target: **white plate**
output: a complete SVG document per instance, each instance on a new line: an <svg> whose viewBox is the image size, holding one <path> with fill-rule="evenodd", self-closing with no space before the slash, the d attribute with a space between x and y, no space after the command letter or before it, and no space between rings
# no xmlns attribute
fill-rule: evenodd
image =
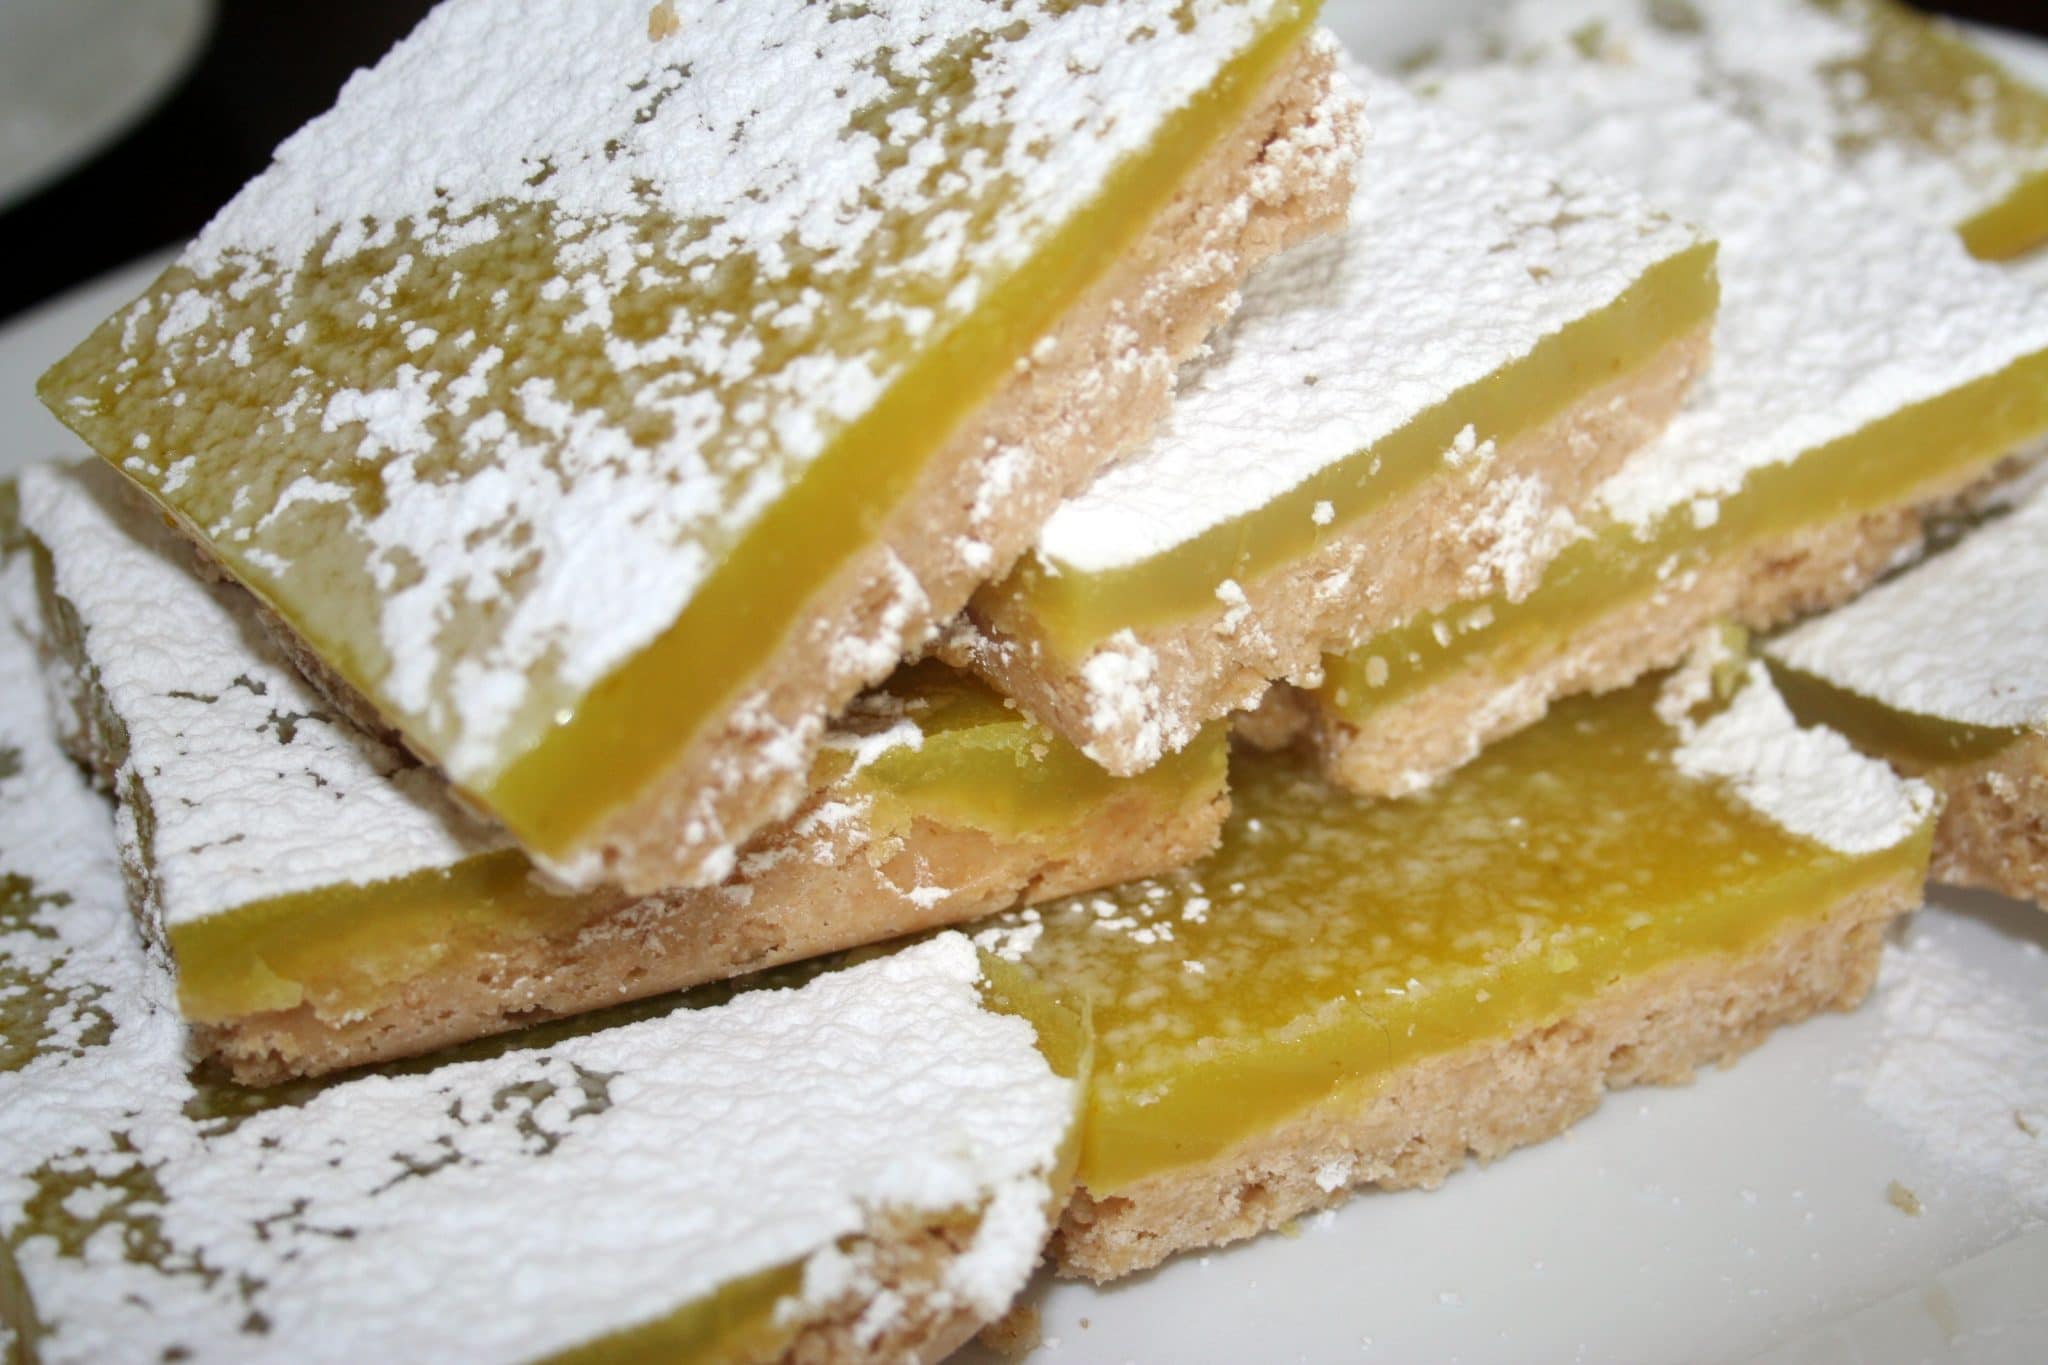
<svg viewBox="0 0 2048 1365"><path fill-rule="evenodd" d="M157 103L196 56L212 20L213 0L5 0L0 5L0 211L116 137Z"/></svg>
<svg viewBox="0 0 2048 1365"><path fill-rule="evenodd" d="M2048 1139L2027 1139L2020 1118L2048 1136L2048 914L1986 896L1942 890L1904 931L1917 946L1890 950L1885 981L1864 1009L1786 1030L1739 1066L1685 1088L1623 1092L1562 1138L1454 1177L1438 1192L1363 1195L1300 1230L1170 1265L1104 1291L1060 1283L1042 1297L1048 1362L1691 1360L2020 1362L2048 1360ZM164 261L153 257L0 328L0 472L73 444L32 398L34 376L145 285ZM1440 0L1428 7L1388 0L1332 1L1329 20L1362 49L1384 57L1407 52L1487 0ZM1923 1211L1910 1217L1887 1199L1893 1181L1917 1195ZM1936 1096L1915 1089L1933 1057L1946 1088Z"/></svg>

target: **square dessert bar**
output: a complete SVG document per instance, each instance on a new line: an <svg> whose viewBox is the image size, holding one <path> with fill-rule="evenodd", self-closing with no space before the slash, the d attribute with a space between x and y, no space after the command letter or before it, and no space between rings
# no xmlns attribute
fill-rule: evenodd
<svg viewBox="0 0 2048 1365"><path fill-rule="evenodd" d="M94 463L34 466L21 476L21 508L41 571L41 609L26 626L41 642L70 747L117 797L120 849L137 918L176 966L178 1001L200 1051L251 1084L405 1056L501 1030L912 932L1181 865L1212 847L1225 809L1222 729L1141 778L1115 779L971 681L928 664L863 697L825 740L799 812L751 840L722 885L641 897L609 890L566 892L540 876L516 846L454 805L438 775L325 705L258 627L244 591L194 574L188 547L112 469Z"/></svg>
<svg viewBox="0 0 2048 1365"><path fill-rule="evenodd" d="M1650 70L1564 58L1448 72L1430 81L1436 96L1550 152L1602 169L1692 217L1718 238L1722 297L1712 365L1670 427L1605 482L1581 514L1582 530L1525 597L1421 615L1326 663L1324 683L1308 700L1328 770L1357 791L1411 793L1538 716L1558 697L1616 687L1677 660L1702 626L1725 617L1762 629L1847 599L1920 543L1923 516L1997 474L2002 462L2048 431L2048 297L1968 255L1955 237L1870 196L1826 161L1805 155Z"/></svg>
<svg viewBox="0 0 2048 1365"><path fill-rule="evenodd" d="M2048 907L2048 492L2038 487L1955 545L1835 612L1796 627L1766 647L1781 689L1797 714L1839 730L1864 749L1934 786L1945 801L1932 855L1934 875L1952 883L1986 888Z"/></svg>
<svg viewBox="0 0 2048 1365"><path fill-rule="evenodd" d="M1344 1199L1354 1187L1434 1186L1472 1154L1484 1160L1557 1133L1593 1110L1610 1087L1686 1080L1695 1068L1737 1056L1783 1024L1859 1001L1875 976L1886 922L1921 901L1935 797L1826 731L1798 729L1758 664L1728 674L1740 686L1726 702L1690 683L1574 700L1425 793L1400 802L1356 798L1326 784L1298 755L1240 751L1233 773L1234 809L1218 852L1184 871L998 919L985 940L1035 972L1048 990L1091 1000L1097 1041L1077 1193L1053 1246L1061 1271L1100 1280L1142 1270L1176 1253L1248 1237Z"/></svg>
<svg viewBox="0 0 2048 1365"><path fill-rule="evenodd" d="M59 750L35 684L36 658L18 633L0 630L0 862L0 1338L9 1356L55 1365L123 1360L373 1360L568 1361L647 1359L894 1361L941 1356L1005 1309L1031 1273L1071 1182L1073 1131L1088 1056L1084 1023L954 935L787 991L761 990L710 1008L687 1007L326 1085L255 1093L195 1076L164 963L133 930L106 808ZM25 555L0 568L0 594L18 609L33 592Z"/></svg>
<svg viewBox="0 0 2048 1365"><path fill-rule="evenodd" d="M1518 601L1574 531L1571 513L1631 451L1662 429L1705 362L1716 296L1712 243L1614 184L1514 150L1479 127L1353 67L1368 96L1374 135L1345 233L1302 247L1252 280L1237 318L1182 375L1173 411L1151 443L1058 507L1010 578L978 593L947 657L973 667L1115 773L1136 772L1195 737L1209 721L1256 702L1272 679L1314 682L1326 652L1338 652L1416 615L1500 595Z"/></svg>
<svg viewBox="0 0 2048 1365"><path fill-rule="evenodd" d="M1974 255L2005 260L2048 246L2048 95L2022 81L1954 28L1892 0L1523 0L1451 47L1457 56L1550 61L1575 58L1633 66L1685 85L1755 122L1781 141L1825 155L1876 195L1927 221L1956 229Z"/></svg>
<svg viewBox="0 0 2048 1365"><path fill-rule="evenodd" d="M1360 130L1329 41L1311 34L1314 0L1234 0L826 5L797 0L605 0L537 7L511 0L449 0L279 152L149 290L43 378L43 400L260 601L266 622L335 703L396 734L564 884L646 892L718 882L752 834L795 807L828 720L1005 570L1058 499L1148 432L1166 405L1173 367L1226 312L1246 271L1285 244L1341 222Z"/></svg>

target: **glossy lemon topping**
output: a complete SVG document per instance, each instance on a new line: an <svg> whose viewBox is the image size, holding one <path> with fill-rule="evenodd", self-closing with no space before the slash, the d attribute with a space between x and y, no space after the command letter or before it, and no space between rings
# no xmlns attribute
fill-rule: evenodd
<svg viewBox="0 0 2048 1365"><path fill-rule="evenodd" d="M186 1016L206 1023L311 1003L324 1018L343 1018L389 1003L414 978L457 961L482 961L530 940L572 941L580 928L631 901L617 892L577 893L554 889L516 849L499 849L391 882L341 885L253 904L170 929L170 943L179 967L179 999ZM877 754L859 767L856 748L827 748L813 773L823 800L859 811L877 839L904 832L915 820L1040 844L1049 863L1088 842L1087 819L1112 799L1143 793L1166 819L1222 789L1226 744L1221 727L1144 775L1117 780L975 682L926 664L868 701L871 727L880 713L907 729L898 737L883 729ZM716 890L703 893L703 914L717 911Z"/></svg>
<svg viewBox="0 0 2048 1365"><path fill-rule="evenodd" d="M1799 919L1825 915L1848 894L1925 865L1928 822L1879 853L1848 855L1789 831L1718 779L1684 776L1674 757L1681 742L1656 714L1650 687L1572 703L1425 794L1402 802L1369 802L1335 791L1290 759L1241 751L1233 768L1234 811L1219 852L1186 871L1008 917L1026 964L1054 988L1090 999L1098 1036L1082 1181L1097 1194L1220 1154L1237 1142L1330 1097L1364 1093L1415 1060L1543 1025L1625 980L1700 954L1740 953Z"/></svg>

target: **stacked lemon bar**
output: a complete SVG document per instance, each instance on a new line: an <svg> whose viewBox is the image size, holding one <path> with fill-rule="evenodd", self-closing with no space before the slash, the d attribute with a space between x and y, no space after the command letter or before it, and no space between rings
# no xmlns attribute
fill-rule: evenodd
<svg viewBox="0 0 2048 1365"><path fill-rule="evenodd" d="M400 1072L268 1095L193 1076L166 974L132 942L121 892L121 860L101 804L64 760L36 698L34 655L14 632L0 632L0 682L11 702L0 719L0 838L7 869L0 909L0 1189L0 1354L10 1361L299 1359L709 1360L937 1358L1003 1310L1031 1272L1069 1184L1086 1045L1079 1021L1051 1001L992 986L971 946L956 934L789 991L757 993L714 1009L681 1008ZM3 571L10 597L31 592L24 558Z"/></svg>
<svg viewBox="0 0 2048 1365"><path fill-rule="evenodd" d="M928 639L982 581L1009 566L1055 501L1148 432L1164 405L1173 368L1223 315L1249 267L1291 240L1342 220L1357 116L1306 0L1029 6L1015 15L966 0L927 6L647 5L615 0L538 17L508 0L451 0L289 142L150 289L43 379L42 398L260 602L268 627L337 706L395 734L565 884L646 892L718 882L749 838L800 800L827 719Z"/></svg>
<svg viewBox="0 0 2048 1365"><path fill-rule="evenodd" d="M1336 778L1360 792L1396 794L1427 786L1495 740L1532 722L1560 697L1615 687L1676 661L1700 628L1725 616L1761 628L1846 599L1920 542L1924 519L2002 477L2007 462L2048 428L2048 301L1998 269L1970 258L1954 235L1902 215L1819 158L1803 154L1652 70L1564 56L1444 72L1426 80L1434 98L1485 117L1548 150L1609 172L1699 220L1720 242L1721 311L1713 366L1669 428L1593 494L1580 532L1525 596L1418 615L1326 663L1321 687L1286 697Z"/></svg>
<svg viewBox="0 0 2048 1365"><path fill-rule="evenodd" d="M1669 421L1706 362L1717 294L1712 241L1610 181L1566 172L1354 68L1368 98L1374 134L1347 233L1294 253L1253 281L1235 325L1182 378L1174 409L1154 440L1056 509L1016 571L977 595L951 652L1113 772L1135 773L1195 738L1211 720L1256 703L1273 679L1315 680L1323 659L1415 615L1524 596L1571 537L1575 512L1597 485Z"/></svg>
<svg viewBox="0 0 2048 1365"><path fill-rule="evenodd" d="M29 469L5 515L0 910L0 1319L35 1358L938 1359L1006 1310L1038 1261L1101 1280L1279 1225L1365 1184L1415 1185L1563 1129L1619 1084L1674 1081L1869 989L1886 922L1917 904L1929 867L1989 881L1986 844L2038 868L2039 703L2025 590L1960 612L1951 580L2032 550L2033 502L1873 597L1748 659L1726 617L1762 626L1853 596L2048 426L2048 304L1963 251L2016 242L2032 182L1984 178L1971 141L1883 127L1889 152L1961 187L1920 227L1860 189L1877 155L1810 157L1730 89L1617 56L1620 31L1491 42L1512 57L1403 88L1348 66L1292 0L889 6L447 2L239 195L165 276L47 376L42 395L102 459ZM1894 613L1931 623L1916 651L1978 650L1991 684L1928 712L1887 630ZM1901 63L1964 61L1900 10L1817 7ZM1832 728L1923 734L1953 763L1861 756ZM1695 66L1719 15L1666 35ZM2029 108L2019 87L1971 88L1988 109Z"/></svg>
<svg viewBox="0 0 2048 1365"><path fill-rule="evenodd" d="M326 706L263 635L246 592L196 575L178 538L104 465L32 467L21 479L22 518L41 568L43 607L33 623L65 714L69 746L116 796L123 862L142 923L178 968L178 999L200 1049L252 1084L409 1055L490 1032L894 936L1177 866L1212 847L1225 804L1221 732L1140 776L1116 780L967 681L931 667L906 673L840 720L813 765L813 791L798 813L751 843L724 885L649 895L554 888L504 836L460 810L433 772Z"/></svg>

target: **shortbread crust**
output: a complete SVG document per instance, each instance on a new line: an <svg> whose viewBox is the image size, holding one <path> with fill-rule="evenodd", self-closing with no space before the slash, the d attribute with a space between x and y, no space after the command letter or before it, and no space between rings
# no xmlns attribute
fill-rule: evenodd
<svg viewBox="0 0 2048 1365"><path fill-rule="evenodd" d="M811 795L795 817L756 838L722 887L637 898L615 893L550 893L507 840L457 810L433 774L326 709L251 620L245 593L192 574L182 544L111 471L96 464L33 467L22 475L23 514L45 572L43 612L28 627L42 640L56 691L74 717L65 741L120 799L120 841L137 918L178 964L180 996L202 1051L251 1084L409 1055L487 1033L982 916L992 911L1178 866L1212 847L1225 805L1220 734L1159 773L1121 782L936 665L866 699L827 741Z"/></svg>
<svg viewBox="0 0 2048 1365"><path fill-rule="evenodd" d="M154 289L45 380L44 397L262 598L320 683L391 724L563 881L648 891L719 880L749 834L792 809L825 720L955 613L975 584L1004 568L1057 497L1144 433L1164 405L1171 368L1212 327L1257 259L1340 220L1349 185L1354 109L1294 0L1058 7L987 30L989 11L963 0L907 11L800 5L692 8L657 39L623 22L619 0L549 18L502 16L505 0L453 0L285 149ZM816 96L749 116L761 85L716 78L752 51ZM559 72L559 52L616 50L620 60Z"/></svg>
<svg viewBox="0 0 2048 1365"><path fill-rule="evenodd" d="M981 590L946 656L983 674L1116 774L1135 773L1190 740L1205 723L1255 701L1272 679L1313 677L1322 658L1421 611L1496 592L1519 596L1570 534L1570 511L1633 450L1662 427L1705 362L1714 294L1711 244L1623 189L1510 148L1477 127L1353 66L1349 74L1365 90L1373 137L1345 233L1299 249L1251 282L1241 314L1181 376L1174 410L1151 442L1059 507L1010 579Z"/></svg>

